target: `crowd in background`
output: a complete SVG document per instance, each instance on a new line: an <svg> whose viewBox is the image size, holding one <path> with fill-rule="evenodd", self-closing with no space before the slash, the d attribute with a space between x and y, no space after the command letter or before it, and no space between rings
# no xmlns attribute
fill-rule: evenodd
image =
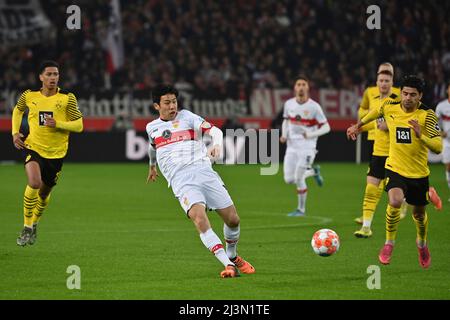
<svg viewBox="0 0 450 320"><path fill-rule="evenodd" d="M291 86L293 78L299 73L309 75L313 86L323 88L353 89L357 86L363 87L374 82L377 65L386 60L395 66L397 82L404 73L422 74L428 85L428 93L433 103L446 96L442 88L450 78L450 2L434 0L426 1L376 1L381 9L381 30L369 30L366 25L368 7L374 1L290 0L239 0L227 1L205 0L137 0L120 2L125 58L123 67L107 79L104 40L108 27L110 10L109 1L77 1L82 10L82 28L77 31L66 29L66 7L74 1L41 0L41 5L56 30L56 37L48 43L4 47L0 48L0 89L20 89L38 85L36 71L40 61L46 58L55 59L62 66L62 85L69 90L99 90L111 86L115 89L149 89L159 82L176 83L179 88L188 89L204 97L217 98L238 98L256 88L285 88Z"/></svg>

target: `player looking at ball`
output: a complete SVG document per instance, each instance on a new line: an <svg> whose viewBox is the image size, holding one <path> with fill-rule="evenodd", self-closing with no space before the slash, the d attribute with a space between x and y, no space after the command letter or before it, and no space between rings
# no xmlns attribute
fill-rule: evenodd
<svg viewBox="0 0 450 320"><path fill-rule="evenodd" d="M240 220L233 202L220 177L212 168L211 160L219 157L222 149L223 135L222 131L199 116L187 110L178 110L178 92L172 85L159 85L152 91L153 106L159 113L159 118L147 124L146 129L149 139L149 171L147 181L155 181L158 175L156 167L157 164L189 219L191 219L200 235L201 240L207 249L215 255L225 268L219 275L224 278L239 276L239 272L250 274L255 272L254 267L237 254L237 245L240 235ZM221 241L212 228L206 213L206 209L215 210L224 221L223 231L226 244L225 251ZM204 144L199 138L201 134L208 134L212 139L212 146L207 151Z"/></svg>

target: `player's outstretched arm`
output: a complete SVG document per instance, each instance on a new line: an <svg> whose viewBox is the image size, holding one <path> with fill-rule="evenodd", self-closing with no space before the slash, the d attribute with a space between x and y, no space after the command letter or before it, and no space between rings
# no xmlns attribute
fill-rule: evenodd
<svg viewBox="0 0 450 320"><path fill-rule="evenodd" d="M319 129L309 132L305 132L304 134L305 138L313 138L321 136L327 134L331 130L330 126L328 122L326 122L321 125Z"/></svg>
<svg viewBox="0 0 450 320"><path fill-rule="evenodd" d="M156 150L152 144L153 143L149 143L148 147L149 165L149 170L147 178L147 184L149 181L153 182L157 180L158 174L156 167L157 161L156 154Z"/></svg>

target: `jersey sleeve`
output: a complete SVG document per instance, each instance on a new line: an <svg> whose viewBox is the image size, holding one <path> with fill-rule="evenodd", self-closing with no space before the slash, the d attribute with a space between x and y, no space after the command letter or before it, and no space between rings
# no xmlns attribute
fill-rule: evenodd
<svg viewBox="0 0 450 320"><path fill-rule="evenodd" d="M364 92L363 95L362 100L359 107L358 114L359 119L362 119L369 111L370 104L368 91L369 91L368 87Z"/></svg>
<svg viewBox="0 0 450 320"><path fill-rule="evenodd" d="M198 115L191 112L192 111L184 110L185 116L186 114L186 119L189 124L190 127L195 130L200 130L200 128L205 119Z"/></svg>
<svg viewBox="0 0 450 320"><path fill-rule="evenodd" d="M427 110L427 114L425 120L425 135L430 138L434 138L435 137L440 136L440 127L439 129L438 119L435 113L431 110Z"/></svg>
<svg viewBox="0 0 450 320"><path fill-rule="evenodd" d="M323 111L323 110L319 104L317 104L316 116L315 117L317 122L321 125L328 122L328 121Z"/></svg>
<svg viewBox="0 0 450 320"><path fill-rule="evenodd" d="M148 123L146 126L146 130L148 137L149 141L149 145L151 145L154 149L156 146L154 140L151 135L151 131L152 129L151 123Z"/></svg>
<svg viewBox="0 0 450 320"><path fill-rule="evenodd" d="M79 109L78 108L77 100L74 94L70 93L69 92L68 97L67 107L66 109L67 119L70 121L74 121L79 119L82 118L82 115Z"/></svg>
<svg viewBox="0 0 450 320"><path fill-rule="evenodd" d="M15 107L16 108L20 111L23 112L25 111L27 106L26 105L26 96L29 91L30 93L30 90L27 90L23 92L18 101Z"/></svg>
<svg viewBox="0 0 450 320"><path fill-rule="evenodd" d="M288 119L289 117L287 108L287 104L285 103L284 102L283 109L283 119Z"/></svg>

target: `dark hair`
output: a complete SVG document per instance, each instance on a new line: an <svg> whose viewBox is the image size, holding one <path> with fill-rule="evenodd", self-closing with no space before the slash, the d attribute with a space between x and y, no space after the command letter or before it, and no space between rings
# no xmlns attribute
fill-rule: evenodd
<svg viewBox="0 0 450 320"><path fill-rule="evenodd" d="M303 80L307 82L309 85L309 78L302 74L298 75L295 79L295 83L296 82L299 80Z"/></svg>
<svg viewBox="0 0 450 320"><path fill-rule="evenodd" d="M423 93L423 92L425 88L425 81L421 78L415 75L406 75L402 80L401 89L405 88L403 87L408 87L415 88L417 89L419 93Z"/></svg>
<svg viewBox="0 0 450 320"><path fill-rule="evenodd" d="M378 73L377 75L383 74L384 75L388 75L392 77L393 77L393 73L391 71L387 70L383 70L379 72Z"/></svg>
<svg viewBox="0 0 450 320"><path fill-rule="evenodd" d="M49 67L55 67L59 69L59 64L56 62L51 60L47 60L47 61L42 62L40 66L39 67L39 71L38 69L39 74L42 74L48 66Z"/></svg>
<svg viewBox="0 0 450 320"><path fill-rule="evenodd" d="M153 103L159 104L160 102L161 96L163 96L169 94L174 94L177 98L179 93L177 89L171 85L167 84L159 84L153 89L152 93L152 97Z"/></svg>

